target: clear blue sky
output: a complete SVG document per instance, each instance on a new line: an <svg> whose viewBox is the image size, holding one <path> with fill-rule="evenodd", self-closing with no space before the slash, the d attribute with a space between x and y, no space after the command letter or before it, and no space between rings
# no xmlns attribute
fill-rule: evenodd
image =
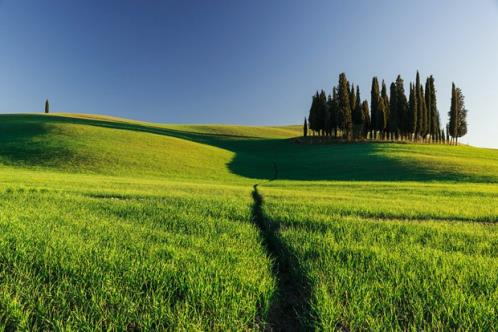
<svg viewBox="0 0 498 332"><path fill-rule="evenodd" d="M49 97L53 112L99 113L150 121L184 123L300 124L308 110L313 90L324 88L329 92L341 71L346 72L350 81L360 85L363 98L369 97L371 76L376 75L391 82L399 72L408 86L418 68L422 76L435 75L439 109L446 122L452 80L463 89L469 114L470 132L462 141L473 145L498 147L498 0L341 1L225 0L146 0L80 0L0 0L0 113L41 112L44 100Z"/></svg>

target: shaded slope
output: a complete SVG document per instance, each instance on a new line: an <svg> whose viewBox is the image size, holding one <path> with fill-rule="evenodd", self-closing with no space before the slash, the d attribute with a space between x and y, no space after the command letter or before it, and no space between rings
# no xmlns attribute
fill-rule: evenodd
<svg viewBox="0 0 498 332"><path fill-rule="evenodd" d="M264 179L272 176L274 162L278 164L281 180L434 181L498 182L498 150L459 146L362 143L352 144L310 145L295 144L289 138L299 135L299 126L277 127L232 126L224 125L159 125L102 116L82 115L63 116L59 115L9 115L0 117L0 162L9 165L35 167L48 167L75 172L87 172L118 175L158 176L171 178L210 179L214 180L250 178L255 179Z"/></svg>

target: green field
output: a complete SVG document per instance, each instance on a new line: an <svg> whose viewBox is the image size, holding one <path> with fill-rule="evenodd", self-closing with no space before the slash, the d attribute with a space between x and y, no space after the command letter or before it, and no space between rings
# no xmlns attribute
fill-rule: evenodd
<svg viewBox="0 0 498 332"><path fill-rule="evenodd" d="M298 144L291 138L301 135L299 126L265 127L210 125L161 125L93 115L48 115L21 114L0 116L0 331L25 330L131 331L142 330L257 330L289 328L308 330L498 330L498 150L459 146L376 143L363 143L322 145Z"/></svg>

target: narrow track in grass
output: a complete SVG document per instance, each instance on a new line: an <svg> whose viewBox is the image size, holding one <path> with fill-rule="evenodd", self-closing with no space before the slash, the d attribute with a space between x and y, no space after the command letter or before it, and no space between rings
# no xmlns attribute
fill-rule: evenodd
<svg viewBox="0 0 498 332"><path fill-rule="evenodd" d="M266 331L294 331L309 330L308 308L309 290L302 274L296 267L292 254L280 238L279 234L280 230L280 223L271 220L266 217L263 211L264 200L262 195L258 192L258 183L253 186L252 198L254 202L252 208L252 220L258 226L261 235L263 239L263 243L269 255L274 260L273 271L277 280L277 293L271 304L265 328ZM278 172L277 163L273 162L274 176L268 182L276 180L278 176Z"/></svg>

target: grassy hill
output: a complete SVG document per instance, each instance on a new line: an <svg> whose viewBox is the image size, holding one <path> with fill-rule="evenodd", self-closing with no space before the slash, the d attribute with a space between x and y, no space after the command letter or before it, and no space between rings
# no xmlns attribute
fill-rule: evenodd
<svg viewBox="0 0 498 332"><path fill-rule="evenodd" d="M0 330L180 330L259 330L300 326L307 330L376 330L439 329L494 330L498 325L496 306L498 295L498 150L461 146L373 143L311 145L294 143L293 137L300 136L300 126L270 127L214 125L163 125L103 116L59 114L50 115L18 114L0 116L0 325Z"/></svg>
<svg viewBox="0 0 498 332"><path fill-rule="evenodd" d="M267 179L273 175L273 161L278 165L279 179L298 180L409 180L426 181L447 180L451 181L496 182L498 178L498 151L465 146L453 147L437 145L359 143L348 145L305 145L293 143L291 138L300 135L300 126L276 127L233 126L223 125L160 125L101 116L83 115L0 115L0 163L7 166L42 169L78 173L143 176L176 179L222 180Z"/></svg>

